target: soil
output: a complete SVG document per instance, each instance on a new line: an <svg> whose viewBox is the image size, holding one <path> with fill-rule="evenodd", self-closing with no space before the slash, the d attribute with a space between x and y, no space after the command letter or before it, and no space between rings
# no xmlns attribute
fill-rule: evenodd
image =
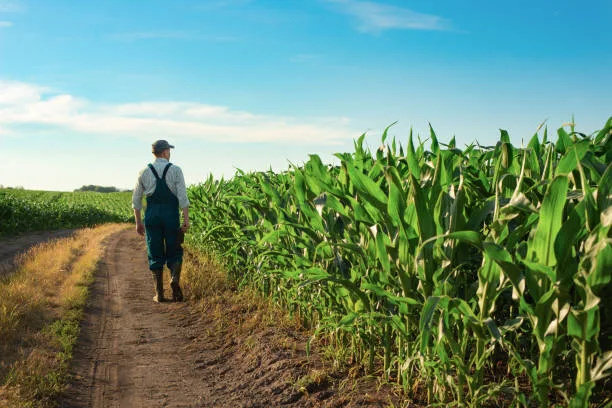
<svg viewBox="0 0 612 408"><path fill-rule="evenodd" d="M20 256L27 252L31 248L36 245L53 239L57 239L66 237L72 234L76 230L70 229L49 231L43 231L27 233L18 236L10 237L0 237L0 278L6 275L18 265Z"/></svg>
<svg viewBox="0 0 612 408"><path fill-rule="evenodd" d="M316 353L306 356L305 345L308 337L303 333L276 328L273 323L246 328L239 325L255 312L239 305L222 304L233 324L220 328L215 313L207 313L197 301L153 303L153 280L147 266L144 240L131 229L122 231L110 239L90 294L90 303L86 310L71 370L74 378L58 406L71 408L84 407L259 407L292 406L298 407L409 406L398 402L398 397L384 387L377 387L377 381L349 382L347 378L326 374L316 379L314 373L322 373L323 361ZM171 295L166 287L166 297Z"/></svg>

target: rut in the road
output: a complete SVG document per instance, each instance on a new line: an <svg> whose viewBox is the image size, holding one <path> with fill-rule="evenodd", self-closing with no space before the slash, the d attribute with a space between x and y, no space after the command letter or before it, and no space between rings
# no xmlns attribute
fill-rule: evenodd
<svg viewBox="0 0 612 408"><path fill-rule="evenodd" d="M245 348L236 346L243 341L232 338L232 330L216 330L212 316L201 315L190 302L157 304L152 301L153 292L151 275L148 270L143 240L132 231L122 231L110 241L92 289L73 363L74 380L60 405L66 407L198 407L276 406L284 404L295 406L312 406L313 402L306 394L296 391L293 384L297 376L305 372L304 359L293 352L277 350L267 355L252 356L244 353ZM261 338L249 338L248 342L259 343L257 347L265 350L265 332Z"/></svg>
<svg viewBox="0 0 612 408"><path fill-rule="evenodd" d="M193 366L193 359L188 349L196 326L190 325L190 319L194 319L187 304L172 303L158 304L152 302L152 285L142 241L133 231L123 231L111 240L91 291L90 304L87 309L75 355L74 366L75 380L61 405L76 407L111 407L198 406L201 395L206 393Z"/></svg>
<svg viewBox="0 0 612 408"><path fill-rule="evenodd" d="M315 407L388 406L391 395L374 384L359 387L323 368L316 354L307 357L305 352L306 334L292 328L275 326L273 317L261 318L265 313L255 303L236 301L241 297L227 288L217 288L206 280L212 300L200 303L189 301L182 303L154 303L152 277L148 270L144 242L133 230L122 230L110 240L92 288L73 362L72 371L74 378L59 405L65 407L272 407L276 406ZM186 266L198 272L207 267L198 265L197 257L189 257ZM340 391L338 383L350 384ZM170 295L166 284L166 296Z"/></svg>

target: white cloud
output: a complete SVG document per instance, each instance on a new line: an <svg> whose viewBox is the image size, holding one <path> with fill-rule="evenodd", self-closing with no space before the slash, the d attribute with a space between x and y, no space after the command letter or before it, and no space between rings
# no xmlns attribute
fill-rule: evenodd
<svg viewBox="0 0 612 408"><path fill-rule="evenodd" d="M59 127L82 135L111 135L142 138L144 134L148 138L159 137L184 138L231 143L266 142L309 145L314 144L332 145L352 140L359 132L350 128L351 122L346 118L302 118L257 114L232 109L228 107L176 101L160 102L144 102L116 105L100 104L67 94L50 95L50 89L29 83L0 81L0 128L4 134L9 134L21 125L31 125L43 131L51 126L55 128Z"/></svg>
<svg viewBox="0 0 612 408"><path fill-rule="evenodd" d="M0 21L0 28L3 27L11 27L15 24L9 21Z"/></svg>
<svg viewBox="0 0 612 408"><path fill-rule="evenodd" d="M43 93L48 91L46 88L35 85L18 82L0 81L0 108L4 105L14 105L24 103L36 102L40 100L40 95Z"/></svg>
<svg viewBox="0 0 612 408"><path fill-rule="evenodd" d="M369 1L349 0L326 0L330 3L339 4L341 12L355 17L358 21L358 30L364 32L372 33L392 29L415 30L446 30L450 29L450 21L439 16L416 12L406 8Z"/></svg>
<svg viewBox="0 0 612 408"><path fill-rule="evenodd" d="M13 1L8 1L0 0L0 12L19 12L24 10L24 8L19 2Z"/></svg>

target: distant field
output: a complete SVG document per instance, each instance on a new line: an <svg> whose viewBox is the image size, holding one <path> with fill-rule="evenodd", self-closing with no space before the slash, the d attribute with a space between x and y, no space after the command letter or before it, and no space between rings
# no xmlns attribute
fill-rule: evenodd
<svg viewBox="0 0 612 408"><path fill-rule="evenodd" d="M131 192L106 193L92 192L64 192L12 189L0 189L0 235L12 235L29 231L68 228L88 227L108 222L128 222L133 221L133 215L131 207Z"/></svg>

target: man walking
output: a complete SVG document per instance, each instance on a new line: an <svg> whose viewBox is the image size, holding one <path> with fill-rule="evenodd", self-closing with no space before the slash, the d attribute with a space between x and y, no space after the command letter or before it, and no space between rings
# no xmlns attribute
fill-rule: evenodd
<svg viewBox="0 0 612 408"><path fill-rule="evenodd" d="M184 178L181 168L169 162L170 156L170 149L175 148L165 140L158 140L152 144L152 152L156 160L140 171L133 193L132 201L137 231L141 235L146 235L146 239L149 267L153 274L156 296L152 299L157 302L164 302L163 271L165 264L170 269L172 294L173 301L183 301L183 294L180 287L180 278L183 252L182 245L182 235L189 229L189 201L187 197ZM143 195L146 195L146 208L143 225L141 218L141 212ZM182 211L183 217L183 222L180 226L179 207Z"/></svg>

